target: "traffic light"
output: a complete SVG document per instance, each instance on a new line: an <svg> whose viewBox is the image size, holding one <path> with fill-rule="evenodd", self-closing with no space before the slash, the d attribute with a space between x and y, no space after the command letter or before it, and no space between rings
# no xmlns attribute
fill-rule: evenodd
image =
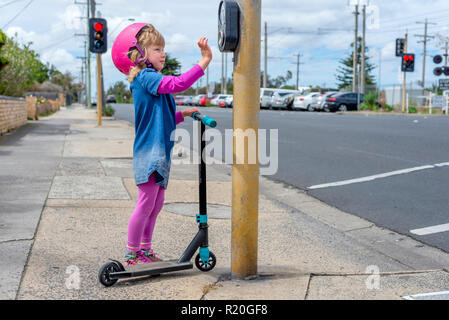
<svg viewBox="0 0 449 320"><path fill-rule="evenodd" d="M402 61L401 70L404 72L414 72L415 60L415 54L411 54L405 53L402 56Z"/></svg>
<svg viewBox="0 0 449 320"><path fill-rule="evenodd" d="M99 54L107 52L107 23L105 19L99 18L89 18L89 48L92 53L99 53Z"/></svg>
<svg viewBox="0 0 449 320"><path fill-rule="evenodd" d="M443 68L439 67L436 67L433 72L435 76L441 76L441 75L443 72Z"/></svg>
<svg viewBox="0 0 449 320"><path fill-rule="evenodd" d="M405 39L396 39L396 55L397 57L401 57L403 55L404 51L405 43Z"/></svg>
<svg viewBox="0 0 449 320"><path fill-rule="evenodd" d="M443 59L441 55L436 55L435 57L434 55L433 61L435 64L439 64L441 63Z"/></svg>

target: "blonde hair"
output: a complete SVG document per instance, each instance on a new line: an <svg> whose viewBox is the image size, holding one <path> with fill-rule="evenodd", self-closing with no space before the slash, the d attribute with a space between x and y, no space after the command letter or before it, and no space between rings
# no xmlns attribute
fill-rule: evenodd
<svg viewBox="0 0 449 320"><path fill-rule="evenodd" d="M153 26L153 25L149 24L144 27L141 30L137 35L137 40L139 45L142 49L145 55L141 61L135 66L131 67L130 71L128 75L128 80L132 83L139 72L146 68L147 68L145 61L148 60L147 47L151 45L155 45L165 47L165 40L161 33ZM134 47L133 49L128 52L128 56L134 64L139 58L142 58L142 56L138 49Z"/></svg>

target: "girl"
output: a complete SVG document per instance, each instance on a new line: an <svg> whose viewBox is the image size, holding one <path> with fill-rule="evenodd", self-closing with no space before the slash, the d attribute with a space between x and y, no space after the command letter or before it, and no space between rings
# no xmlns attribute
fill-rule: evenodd
<svg viewBox="0 0 449 320"><path fill-rule="evenodd" d="M114 43L112 50L112 56L114 63L120 71L126 74L131 84L130 89L133 95L135 111L135 136L133 152L133 162L134 176L138 190L138 198L136 207L129 221L128 230L127 248L125 252L125 266L152 262L161 260L152 249L152 236L158 214L162 208L164 201L164 193L168 183L171 160L171 154L174 143L170 139L171 133L179 123L183 121L185 116L190 116L195 112L200 112L196 107L177 112L174 100L171 94L181 92L191 87L204 73L212 58L212 52L207 43L207 38L201 38L198 43L202 56L200 62L187 72L178 77L170 76L163 76L160 72L165 64L166 55L164 51L165 43L163 36L150 24L137 23L128 27L119 34Z"/></svg>

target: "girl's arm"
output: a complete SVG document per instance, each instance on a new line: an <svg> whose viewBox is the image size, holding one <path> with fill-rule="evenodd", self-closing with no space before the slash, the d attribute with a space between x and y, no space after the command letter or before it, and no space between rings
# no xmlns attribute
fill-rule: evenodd
<svg viewBox="0 0 449 320"><path fill-rule="evenodd" d="M178 111L178 113L177 111L175 115L176 121L176 125L177 125L182 122L184 121L184 117L182 113L182 111Z"/></svg>
<svg viewBox="0 0 449 320"><path fill-rule="evenodd" d="M199 63L195 65L192 69L178 77L170 76L164 77L161 81L157 92L162 94L171 93L178 93L186 90L192 86L200 77L204 75L204 72L212 59L212 52L211 48L207 45L207 38L203 37L198 41L198 45L201 50L202 58Z"/></svg>
<svg viewBox="0 0 449 320"><path fill-rule="evenodd" d="M200 77L204 75L204 72L202 68L198 63L194 67L185 73L177 77L173 76L165 76L161 81L157 92L162 94L166 94L168 93L172 94L181 92L186 90L192 86Z"/></svg>

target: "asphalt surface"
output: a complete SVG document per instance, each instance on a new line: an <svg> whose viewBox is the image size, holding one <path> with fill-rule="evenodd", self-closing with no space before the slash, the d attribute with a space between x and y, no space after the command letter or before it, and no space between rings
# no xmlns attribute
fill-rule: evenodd
<svg viewBox="0 0 449 320"><path fill-rule="evenodd" d="M449 165L435 166L435 164L449 163L449 118L444 117L337 114L260 110L260 129L278 129L278 139L271 138L266 144L267 150L271 150L269 145L278 141L278 169L275 174L266 177L305 190L310 195L341 210L361 217L378 225L412 237L422 242L449 252L449 231L419 236L409 231L449 223ZM232 127L232 109L209 108L203 109L205 114L217 120L221 132ZM430 166L416 171L400 173L368 181L343 185L311 189L314 186L383 174L423 166ZM134 113L132 105L122 105L115 105L116 117L134 123ZM192 130L192 121L186 121L178 127Z"/></svg>

